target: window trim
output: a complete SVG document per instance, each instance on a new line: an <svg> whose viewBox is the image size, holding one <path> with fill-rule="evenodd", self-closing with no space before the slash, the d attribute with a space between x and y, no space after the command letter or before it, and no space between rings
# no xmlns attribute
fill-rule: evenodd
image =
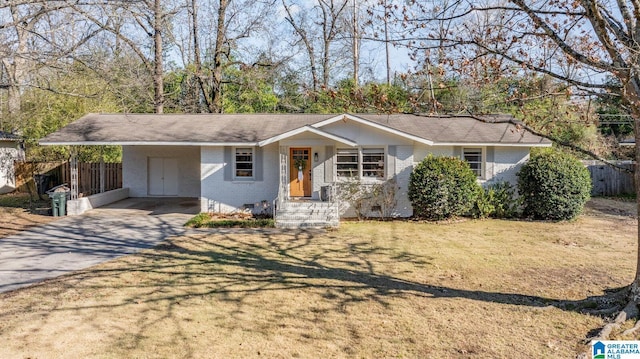
<svg viewBox="0 0 640 359"><path fill-rule="evenodd" d="M256 177L255 178L256 172L256 152L255 147L251 146L240 146L236 147L233 147L232 155L233 165L233 174L232 179L238 181L254 181ZM236 152L240 149L249 149L251 152L251 176L238 176L237 173L238 169L237 167L238 163L250 163L247 161L242 161L238 162L237 159L238 153Z"/></svg>
<svg viewBox="0 0 640 359"><path fill-rule="evenodd" d="M359 178L360 168L360 154L358 148L336 148L335 155L335 172L337 178ZM340 173L341 171L345 171L338 168L339 165L346 164L352 165L355 162L341 162L337 159L341 156L341 151L345 151L342 155L355 151L356 160L355 165L355 176L341 176Z"/></svg>
<svg viewBox="0 0 640 359"><path fill-rule="evenodd" d="M477 179L485 179L486 175L486 147L461 147L461 159L469 164L470 167L477 175ZM476 162L471 162L466 159L465 151L470 150L476 151L480 149L480 161ZM478 174L476 172L471 166L471 163L478 163L480 166L480 174Z"/></svg>

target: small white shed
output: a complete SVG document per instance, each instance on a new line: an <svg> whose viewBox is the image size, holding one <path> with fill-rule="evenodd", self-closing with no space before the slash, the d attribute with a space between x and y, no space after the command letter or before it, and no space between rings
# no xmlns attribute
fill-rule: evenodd
<svg viewBox="0 0 640 359"><path fill-rule="evenodd" d="M0 130L0 194L12 192L15 188L16 184L15 175L15 161L20 161L24 160L24 150L19 137L13 134L2 132Z"/></svg>

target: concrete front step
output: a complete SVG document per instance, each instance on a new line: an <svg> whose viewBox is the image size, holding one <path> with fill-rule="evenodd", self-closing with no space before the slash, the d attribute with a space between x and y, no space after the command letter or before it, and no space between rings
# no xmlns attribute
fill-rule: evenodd
<svg viewBox="0 0 640 359"><path fill-rule="evenodd" d="M328 202L285 202L282 204L283 208L300 209L321 209L325 208L326 209L333 208L332 204Z"/></svg>
<svg viewBox="0 0 640 359"><path fill-rule="evenodd" d="M340 223L334 205L329 202L307 202L303 201L299 202L286 202L282 203L281 208L277 210L276 227L283 228L316 228L337 227Z"/></svg>
<svg viewBox="0 0 640 359"><path fill-rule="evenodd" d="M278 213L277 220L301 221L308 221L306 220L315 221L338 221L338 217L334 214L325 213L315 214L306 214L284 213Z"/></svg>
<svg viewBox="0 0 640 359"><path fill-rule="evenodd" d="M339 223L338 221L309 220L303 221L296 220L276 219L276 227L279 228L321 228L338 227Z"/></svg>

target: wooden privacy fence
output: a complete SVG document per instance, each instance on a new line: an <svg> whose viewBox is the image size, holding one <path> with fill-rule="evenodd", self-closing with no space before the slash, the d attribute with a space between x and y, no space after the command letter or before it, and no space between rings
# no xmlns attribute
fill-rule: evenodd
<svg viewBox="0 0 640 359"><path fill-rule="evenodd" d="M92 195L101 192L100 163L82 163L78 162L78 191L84 196ZM122 188L122 163L104 163L104 191ZM70 185L71 181L70 166L69 161L59 166L61 177L61 182Z"/></svg>
<svg viewBox="0 0 640 359"><path fill-rule="evenodd" d="M64 184L70 187L71 181L70 162L54 163L16 162L17 185L26 186L29 181L33 180L33 176L39 174L44 174L49 175L49 180L46 186L50 188L57 185ZM78 192L83 196L87 196L101 192L100 166L100 162L93 162L89 163L78 163ZM104 191L122 188L122 163L104 163Z"/></svg>
<svg viewBox="0 0 640 359"><path fill-rule="evenodd" d="M626 172L603 163L599 161L582 161L588 169L590 173L592 182L592 196L614 196L635 194L633 173ZM612 161L621 167L634 171L634 163L631 161Z"/></svg>
<svg viewBox="0 0 640 359"><path fill-rule="evenodd" d="M35 175L47 173L54 171L65 162L31 162L17 161L14 163L16 183L16 187L19 191L28 192L31 186L31 190L35 191L33 180Z"/></svg>

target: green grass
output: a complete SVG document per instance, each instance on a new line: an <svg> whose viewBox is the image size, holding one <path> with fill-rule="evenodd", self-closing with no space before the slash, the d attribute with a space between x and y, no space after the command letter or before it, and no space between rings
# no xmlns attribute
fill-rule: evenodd
<svg viewBox="0 0 640 359"><path fill-rule="evenodd" d="M207 213L201 213L186 222L185 226L195 228L275 228L275 221L272 219L230 219L212 220L210 215Z"/></svg>

